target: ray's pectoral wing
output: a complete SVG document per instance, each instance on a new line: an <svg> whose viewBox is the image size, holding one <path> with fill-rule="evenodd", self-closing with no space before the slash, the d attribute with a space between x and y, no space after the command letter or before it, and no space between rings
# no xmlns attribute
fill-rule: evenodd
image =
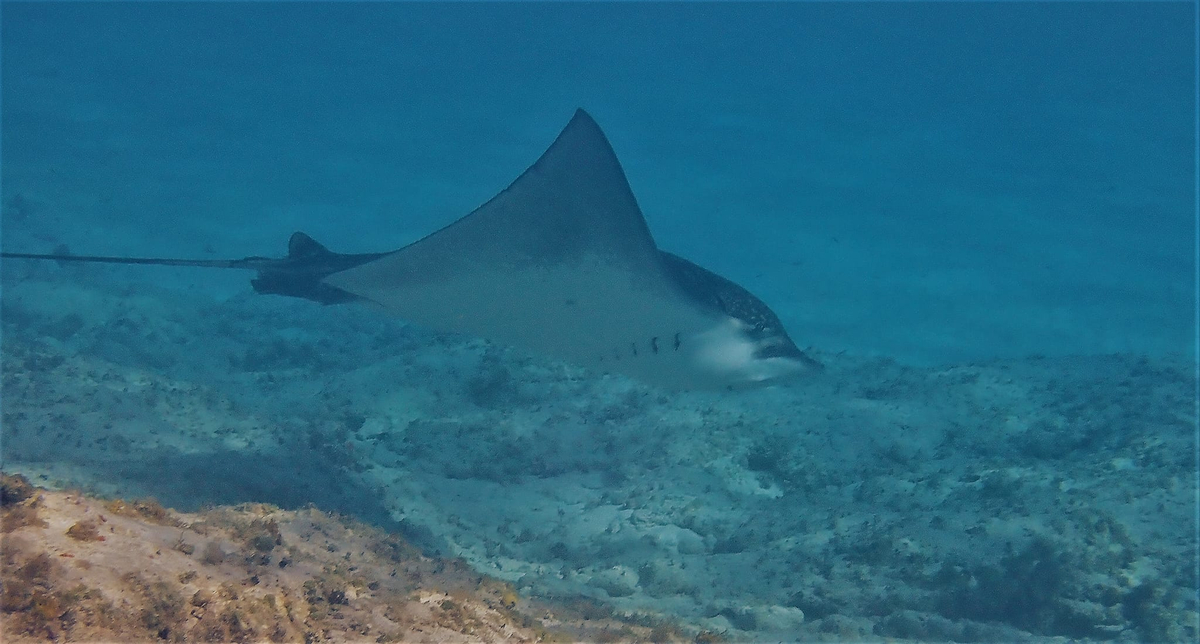
<svg viewBox="0 0 1200 644"><path fill-rule="evenodd" d="M668 274L612 148L594 121L580 110L542 157L509 187L469 215L415 243L373 261L326 277L328 285L377 303L402 318L436 330L466 333L535 350L556 357L591 362L611 351L621 351L640 340L696 331L712 323L712 316L687 301Z"/></svg>

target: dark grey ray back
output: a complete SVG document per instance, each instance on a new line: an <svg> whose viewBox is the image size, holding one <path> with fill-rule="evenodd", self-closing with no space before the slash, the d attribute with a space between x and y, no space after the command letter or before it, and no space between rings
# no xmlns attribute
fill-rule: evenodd
<svg viewBox="0 0 1200 644"><path fill-rule="evenodd" d="M408 279L434 279L483 265L517 269L566 263L586 254L603 257L605 261L640 274L660 272L656 246L617 158L596 122L580 109L544 154L507 188L468 215L383 259L392 271Z"/></svg>
<svg viewBox="0 0 1200 644"><path fill-rule="evenodd" d="M766 303L736 283L676 255L660 250L660 257L669 276L685 295L700 305L710 307L714 312L724 314L742 321L761 334L775 334L787 337L783 324Z"/></svg>
<svg viewBox="0 0 1200 644"><path fill-rule="evenodd" d="M436 330L462 332L530 349L546 355L624 373L655 382L689 386L688 348L673 338L685 339L714 325L719 316L710 306L692 300L667 270L610 145L592 118L580 110L541 158L505 190L467 216L413 244L368 263L326 277L327 284L379 304L401 317ZM671 351L654 351L654 347L669 344Z"/></svg>

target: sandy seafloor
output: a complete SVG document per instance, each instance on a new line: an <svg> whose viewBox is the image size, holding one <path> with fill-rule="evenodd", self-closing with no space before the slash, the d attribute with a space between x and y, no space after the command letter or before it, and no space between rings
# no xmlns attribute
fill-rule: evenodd
<svg viewBox="0 0 1200 644"><path fill-rule="evenodd" d="M222 302L200 301L169 290L129 292L72 269L45 268L4 290L4 464L46 485L80 485L103 493L155 497L176 508L255 501L295 508L314 503L397 530L429 550L455 555L535 596L596 598L624 611L669 615L740 641L893 638L924 640L1185 640L1195 638L1193 372L1187 361L1126 355L1016 359L923 369L847 355L817 354L829 366L821 376L792 386L731 396L664 393L615 378L598 378L467 340L435 336L383 321L372 311L241 297Z"/></svg>
<svg viewBox="0 0 1200 644"><path fill-rule="evenodd" d="M1195 402L1189 101L1190 63L1179 63L1172 5L982 7L964 32L941 29L962 19L870 5L800 7L806 57L796 59L782 27L765 37L727 16L675 17L676 32L659 33L661 6L608 26L631 43L612 52L592 15L553 15L555 27L511 43L521 17L461 7L416 24L387 4L277 23L282 5L230 18L233 5L166 5L158 15L136 5L5 5L2 223L6 250L215 257L278 253L291 230L304 228L339 251L376 251L398 246L458 217L502 187L538 155L577 105L589 107L609 133L660 244L740 282L773 304L797 340L827 365L822 374L778 388L730 395L664 392L466 339L433 334L360 307L329 307L252 295L241 273L3 264L3 466L43 484L154 498L180 509L248 501L337 510L398 532L431 552L459 556L531 596L596 599L622 611L670 616L737 641L898 639L931 641L1188 640L1197 639ZM935 47L911 37L942 33Z"/></svg>

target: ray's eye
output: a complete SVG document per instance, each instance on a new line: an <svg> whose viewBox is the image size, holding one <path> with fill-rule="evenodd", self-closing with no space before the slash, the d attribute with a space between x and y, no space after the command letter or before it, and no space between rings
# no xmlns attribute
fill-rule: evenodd
<svg viewBox="0 0 1200 644"><path fill-rule="evenodd" d="M744 327L743 332L746 338L755 341L763 341L774 337L778 335L776 330L768 327L761 323L757 323L752 325L748 325Z"/></svg>

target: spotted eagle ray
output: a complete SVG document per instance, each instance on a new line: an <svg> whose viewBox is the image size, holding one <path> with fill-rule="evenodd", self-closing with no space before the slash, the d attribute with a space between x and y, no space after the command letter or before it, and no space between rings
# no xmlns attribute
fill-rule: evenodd
<svg viewBox="0 0 1200 644"><path fill-rule="evenodd" d="M399 317L432 330L470 335L604 372L620 373L651 384L677 389L733 389L773 383L821 366L797 347L774 312L764 302L736 283L657 247L612 147L593 118L580 109L540 158L503 191L466 216L410 245L387 253L336 254L302 232L291 235L286 258L249 257L231 260L207 260L3 253L4 258L251 269L258 273L251 283L255 292L301 298L324 304L368 301Z"/></svg>

